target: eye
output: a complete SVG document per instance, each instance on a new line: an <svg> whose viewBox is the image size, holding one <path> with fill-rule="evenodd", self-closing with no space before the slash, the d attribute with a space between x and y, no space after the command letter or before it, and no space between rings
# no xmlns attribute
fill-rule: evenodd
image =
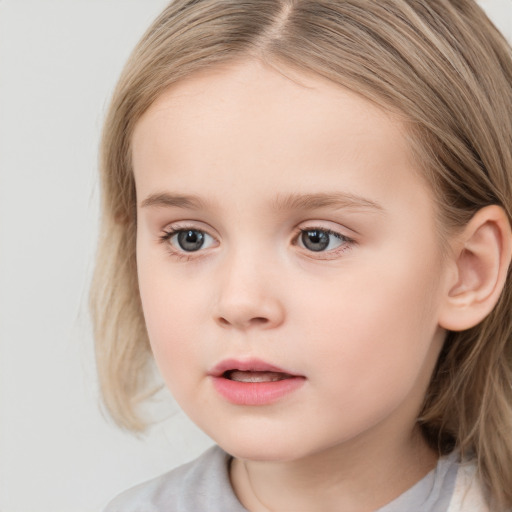
<svg viewBox="0 0 512 512"><path fill-rule="evenodd" d="M166 233L162 238L170 243L169 244L179 251L188 252L195 252L209 247L214 243L214 239L205 232L197 229L178 229Z"/></svg>
<svg viewBox="0 0 512 512"><path fill-rule="evenodd" d="M301 230L298 241L300 246L314 252L321 252L333 250L338 248L351 240L338 233L328 230L315 228L314 229Z"/></svg>

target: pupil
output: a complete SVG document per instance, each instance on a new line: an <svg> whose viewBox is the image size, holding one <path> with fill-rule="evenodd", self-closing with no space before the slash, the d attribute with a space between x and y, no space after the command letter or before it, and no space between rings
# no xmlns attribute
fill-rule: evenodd
<svg viewBox="0 0 512 512"><path fill-rule="evenodd" d="M187 231L183 231L178 234L178 242L181 248L186 251L195 251L199 250L202 246L204 242L204 234L199 231L193 230L189 230Z"/></svg>
<svg viewBox="0 0 512 512"><path fill-rule="evenodd" d="M323 231L317 230L313 230L311 231L307 231L302 234L302 241L305 247L310 250L318 252L323 250L328 247L329 243L329 234Z"/></svg>

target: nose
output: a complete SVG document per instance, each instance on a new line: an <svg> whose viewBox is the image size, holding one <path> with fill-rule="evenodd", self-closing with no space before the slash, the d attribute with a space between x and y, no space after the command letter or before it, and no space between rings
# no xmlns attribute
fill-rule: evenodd
<svg viewBox="0 0 512 512"><path fill-rule="evenodd" d="M270 265L264 265L255 263L254 258L245 258L241 255L225 262L225 266L218 274L219 282L217 300L214 313L215 320L222 328L232 328L240 330L246 330L255 328L268 329L277 327L283 323L285 316L285 309L279 293L280 284L275 273L270 270Z"/></svg>

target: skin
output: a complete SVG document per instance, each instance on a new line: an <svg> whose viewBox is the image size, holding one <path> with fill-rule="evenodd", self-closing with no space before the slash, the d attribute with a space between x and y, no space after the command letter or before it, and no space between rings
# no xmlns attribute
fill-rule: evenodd
<svg viewBox="0 0 512 512"><path fill-rule="evenodd" d="M133 161L138 203L137 259L142 303L153 352L165 381L185 412L216 442L235 457L231 467L232 485L241 502L251 511L276 510L370 512L393 500L431 470L437 460L419 435L416 420L445 335L439 321L452 272L443 255L436 227L436 212L431 193L407 147L404 127L393 117L357 95L316 76L286 69L286 75L257 61L247 61L194 75L167 90L138 121L133 137ZM226 357L244 360L255 357L305 377L303 386L273 404L261 406L234 406L217 393L207 373ZM168 233L173 229L196 229L205 234L205 245L197 251L184 251ZM300 231L314 228L336 232L325 251L312 251L305 246ZM314 204L283 202L283 197L335 193L346 198L340 203ZM200 203L162 201L162 194L199 197Z"/></svg>

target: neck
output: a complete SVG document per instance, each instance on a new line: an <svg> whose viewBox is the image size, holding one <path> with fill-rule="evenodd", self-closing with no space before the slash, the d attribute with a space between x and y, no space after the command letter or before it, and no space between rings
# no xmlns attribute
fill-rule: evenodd
<svg viewBox="0 0 512 512"><path fill-rule="evenodd" d="M252 512L272 512L286 510L301 512L320 510L327 512L371 512L392 501L426 475L436 464L437 456L427 446L420 434L415 430L406 443L372 443L362 437L342 446L332 447L297 460L282 462L246 461L234 458L231 469L231 477L234 490L243 505Z"/></svg>

